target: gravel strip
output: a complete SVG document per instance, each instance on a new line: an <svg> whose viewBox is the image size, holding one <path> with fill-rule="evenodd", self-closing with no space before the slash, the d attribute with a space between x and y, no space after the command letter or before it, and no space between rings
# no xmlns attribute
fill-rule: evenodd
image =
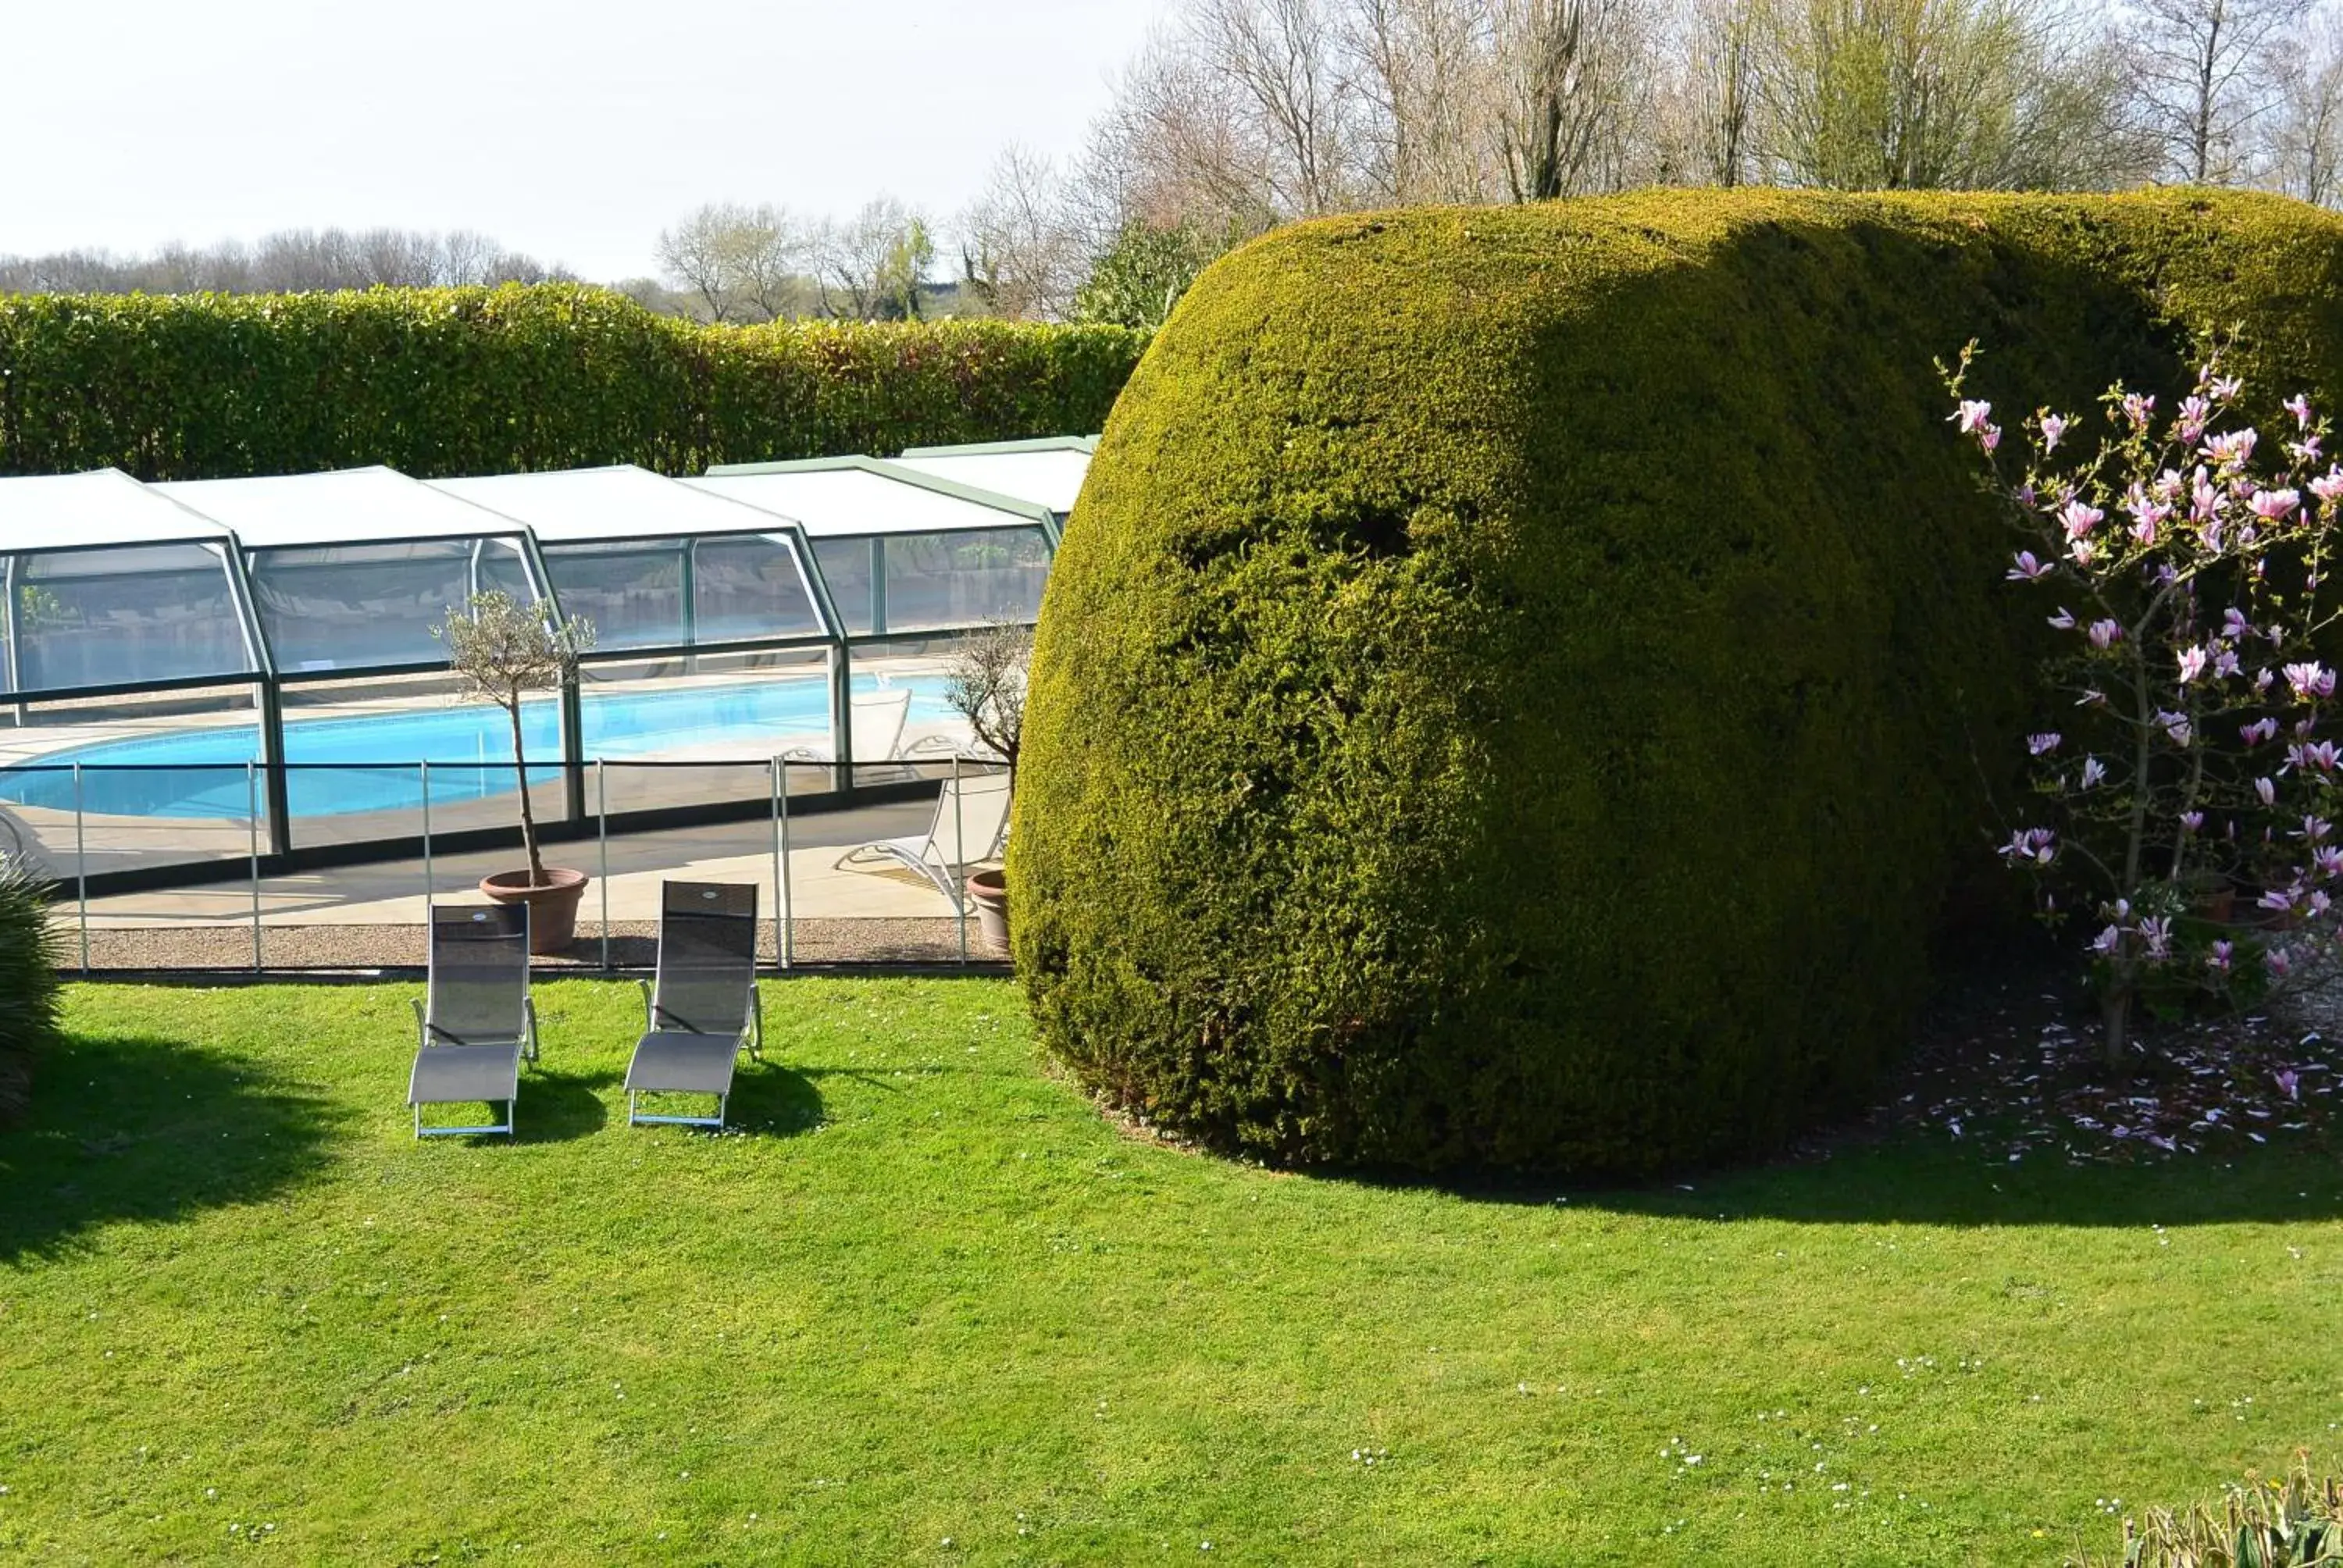
<svg viewBox="0 0 2343 1568"><path fill-rule="evenodd" d="M791 923L792 960L800 964L959 965L959 923L950 918L862 919L801 919ZM427 952L425 928L420 925L263 926L262 966L270 972L424 968ZM88 933L90 972L246 970L254 968L252 931L248 926L96 928ZM609 960L614 969L649 970L656 960L657 922L611 922ZM588 922L569 952L536 958L535 969L548 973L598 970L603 959L600 928ZM971 963L1001 964L1004 957L980 944L971 923L968 958ZM62 942L68 970L78 969L79 936L67 928ZM777 961L770 925L767 922L759 938L760 959L769 965Z"/></svg>

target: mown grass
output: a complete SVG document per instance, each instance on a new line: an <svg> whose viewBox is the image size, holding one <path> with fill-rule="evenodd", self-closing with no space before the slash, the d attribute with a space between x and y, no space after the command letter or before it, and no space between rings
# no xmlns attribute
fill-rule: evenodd
<svg viewBox="0 0 2343 1568"><path fill-rule="evenodd" d="M2187 1499L2308 1443L2327 1459L2343 1440L2343 1165L2310 1145L2142 1171L1985 1164L1967 1146L1914 1137L1825 1160L1627 1192L1446 1191L1276 1174L1131 1141L1039 1066L1016 990L999 980L768 981L769 1066L743 1070L733 1136L627 1129L617 1085L639 1013L633 988L580 980L542 986L545 1062L525 1078L518 1142L412 1141L402 1101L413 988L74 989L67 1055L44 1064L31 1116L0 1147L0 1560L449 1562L2027 1563L2113 1537L2094 1500Z"/></svg>

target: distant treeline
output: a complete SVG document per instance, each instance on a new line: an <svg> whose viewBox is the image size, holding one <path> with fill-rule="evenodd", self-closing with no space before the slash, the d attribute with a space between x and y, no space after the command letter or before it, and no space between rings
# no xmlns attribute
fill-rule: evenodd
<svg viewBox="0 0 2343 1568"><path fill-rule="evenodd" d="M390 287L437 287L578 280L568 269L504 247L488 236L467 230L438 232L378 227L357 231L330 228L276 231L249 245L233 240L202 247L173 243L146 256L118 256L102 250L76 249L34 256L0 256L0 294L276 293Z"/></svg>
<svg viewBox="0 0 2343 1568"><path fill-rule="evenodd" d="M62 472L112 466L149 479L289 473L380 463L425 477L634 462L668 473L694 473L710 464L1097 430L1144 347L1146 334L1121 327L972 320L895 324L787 322L752 327L710 327L655 315L609 290L569 284L248 296L34 296L0 299L0 474Z"/></svg>

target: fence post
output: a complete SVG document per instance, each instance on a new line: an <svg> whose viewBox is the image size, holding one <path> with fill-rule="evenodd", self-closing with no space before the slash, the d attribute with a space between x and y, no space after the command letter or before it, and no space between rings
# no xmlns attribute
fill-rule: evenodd
<svg viewBox="0 0 2343 1568"><path fill-rule="evenodd" d="M769 823L774 895L773 914L777 969L787 967L787 921L781 820L782 802L785 790L782 759L776 755L769 761L771 795Z"/></svg>
<svg viewBox="0 0 2343 1568"><path fill-rule="evenodd" d="M430 765L427 759L418 763L421 794L423 854L426 907L427 946L427 952L428 934L436 915L436 883L432 843Z"/></svg>
<svg viewBox="0 0 2343 1568"><path fill-rule="evenodd" d="M958 917L959 961L964 966L968 961L967 893L965 882L965 834L961 792L961 756L955 749L952 773L954 848L948 873L954 879L951 892Z"/></svg>
<svg viewBox="0 0 2343 1568"><path fill-rule="evenodd" d="M254 973L258 974L264 971L260 875L259 819L259 795L256 763L247 760L248 852L250 872Z"/></svg>
<svg viewBox="0 0 2343 1568"><path fill-rule="evenodd" d="M83 764L76 760L73 765L73 788L75 809L75 833L80 965L80 971L85 978L90 969L84 803Z"/></svg>
<svg viewBox="0 0 2343 1568"><path fill-rule="evenodd" d="M607 795L607 760L599 756L595 759L599 878L601 970L607 973L611 970Z"/></svg>
<svg viewBox="0 0 2343 1568"><path fill-rule="evenodd" d="M780 960L783 969L793 966L793 939L794 915L792 874L789 864L789 808L787 786L786 763L782 767L782 785L779 795L778 831L780 863L779 896L784 912L781 934Z"/></svg>

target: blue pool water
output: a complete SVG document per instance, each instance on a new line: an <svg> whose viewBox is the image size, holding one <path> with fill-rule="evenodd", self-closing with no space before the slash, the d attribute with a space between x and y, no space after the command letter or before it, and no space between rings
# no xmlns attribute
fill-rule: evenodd
<svg viewBox="0 0 2343 1568"><path fill-rule="evenodd" d="M286 723L285 740L288 764L335 764L329 770L293 767L288 772L289 806L295 816L327 816L419 808L424 795L418 761L430 761L430 794L435 805L508 794L514 789L510 719L492 705L467 705ZM41 757L42 770L0 769L0 801L64 810L74 808L73 763L84 764L81 802L94 815L241 819L247 811L246 764L259 757L256 726L217 727L89 745ZM582 703L585 756L615 761L653 756L683 748L749 760L768 757L780 738L829 735L829 687L819 678L659 692L585 692ZM548 698L523 706L524 745L531 761L559 752L558 707ZM940 678L894 681L911 692L910 723L949 718ZM554 780L559 770L531 767L531 782ZM879 689L875 676L855 680L859 692Z"/></svg>

